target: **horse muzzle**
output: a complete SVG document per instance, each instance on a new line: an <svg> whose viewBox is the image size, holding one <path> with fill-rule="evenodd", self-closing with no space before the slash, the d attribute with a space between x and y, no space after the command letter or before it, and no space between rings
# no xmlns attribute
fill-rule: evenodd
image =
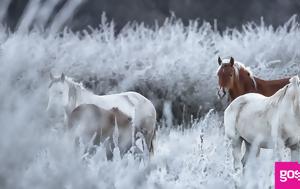
<svg viewBox="0 0 300 189"><path fill-rule="evenodd" d="M218 94L219 99L223 99L226 94L226 92L224 88L225 87L219 87L217 91L217 96ZM222 91L222 95L221 93Z"/></svg>
<svg viewBox="0 0 300 189"><path fill-rule="evenodd" d="M56 107L52 105L53 106L47 106L46 111L48 115L49 118L53 119L58 118L64 115L64 111L63 110Z"/></svg>

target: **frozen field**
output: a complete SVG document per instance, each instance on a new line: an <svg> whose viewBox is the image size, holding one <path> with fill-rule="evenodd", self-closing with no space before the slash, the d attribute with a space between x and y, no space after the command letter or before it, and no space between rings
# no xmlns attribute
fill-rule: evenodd
<svg viewBox="0 0 300 189"><path fill-rule="evenodd" d="M268 79L294 75L300 72L300 27L294 16L286 24L276 30L272 26L245 24L241 30L229 29L221 33L217 32L207 23L192 22L186 27L178 20L174 18L167 20L163 26L150 29L142 25L129 25L116 36L113 30L113 25L106 23L103 16L103 23L100 28L84 36L65 31L61 34L50 32L46 33L35 30L28 32L21 30L14 33L6 32L5 27L0 27L0 164L0 188L102 188L232 188L239 183L246 188L259 188L263 189L273 186L273 163L269 154L265 153L257 160L252 158L243 178L232 170L231 147L223 136L223 111L212 111L206 115L209 109L221 109L216 94L217 83L215 74L217 67L217 57L232 56L251 67L255 75ZM45 111L47 100L47 91L50 71L56 74L63 73L85 83L88 88L97 94L105 94L131 90L137 90L153 101L157 106L158 112L163 115L158 125L158 132L155 143L155 154L150 162L138 162L130 154L121 160L117 158L112 161L106 161L100 147L96 155L86 161L82 161L79 155L75 152L71 143L64 138L61 132L62 123L58 120L49 120ZM172 118L177 119L188 117L180 126L174 125L169 121L172 116L168 113L171 106L175 112ZM199 119L191 122L188 112L199 113Z"/></svg>

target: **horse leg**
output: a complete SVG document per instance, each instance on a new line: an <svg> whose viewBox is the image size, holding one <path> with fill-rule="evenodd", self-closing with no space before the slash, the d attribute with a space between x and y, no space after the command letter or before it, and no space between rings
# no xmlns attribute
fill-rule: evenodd
<svg viewBox="0 0 300 189"><path fill-rule="evenodd" d="M140 131L143 135L144 136L146 145L145 145L147 149L143 149L146 150L146 153L153 154L154 149L153 146L153 140L155 136L155 128L156 120L151 117L147 117L142 120L139 128L138 131ZM137 131L136 133L138 133Z"/></svg>
<svg viewBox="0 0 300 189"><path fill-rule="evenodd" d="M250 151L251 146L250 143L245 140L244 139L245 147L245 153L241 161L243 165L244 168L247 162L249 157Z"/></svg>
<svg viewBox="0 0 300 189"><path fill-rule="evenodd" d="M255 152L257 158L259 156L260 152L260 147L255 145L251 146L251 144L245 140L244 139L245 145L245 153L242 159L242 163L244 168L246 164L249 159L249 158L251 147L253 148L257 148L252 150L254 151L252 152Z"/></svg>
<svg viewBox="0 0 300 189"><path fill-rule="evenodd" d="M241 137L237 137L237 138L232 139L233 154L234 162L234 169L237 170L240 168L241 158L241 147L243 139Z"/></svg>
<svg viewBox="0 0 300 189"><path fill-rule="evenodd" d="M112 160L113 158L113 152L114 144L111 138L112 137L110 137L106 139L103 143L105 149L106 155L107 160Z"/></svg>
<svg viewBox="0 0 300 189"><path fill-rule="evenodd" d="M284 149L285 145L285 143L282 139L283 133L284 132L283 128L285 128L285 125L277 118L280 116L276 116L278 117L274 119L271 121L272 128L271 133L271 135L273 139L273 146L274 144L273 151L273 155L274 161L281 161L282 157L282 149Z"/></svg>
<svg viewBox="0 0 300 189"><path fill-rule="evenodd" d="M260 148L257 148L256 152L256 156L257 158L260 154Z"/></svg>
<svg viewBox="0 0 300 189"><path fill-rule="evenodd" d="M280 139L277 139L277 141L275 143L273 151L273 157L275 161L281 161L283 159L282 156L282 149L284 149L285 145L283 143Z"/></svg>
<svg viewBox="0 0 300 189"><path fill-rule="evenodd" d="M300 155L300 146L297 144L294 145L290 147L291 153L291 161L295 162L299 162L300 158L299 159Z"/></svg>

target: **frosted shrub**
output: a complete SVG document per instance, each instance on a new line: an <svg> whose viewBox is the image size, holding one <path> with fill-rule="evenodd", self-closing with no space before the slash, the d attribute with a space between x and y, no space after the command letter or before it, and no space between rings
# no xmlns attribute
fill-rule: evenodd
<svg viewBox="0 0 300 189"><path fill-rule="evenodd" d="M112 24L103 21L101 27L83 35L65 30L61 33L49 32L45 33L35 29L29 32L17 31L13 33L6 32L5 27L0 26L0 123L1 127L0 138L0 188L152 188L156 187L169 188L202 188L234 187L234 181L241 179L232 171L232 160L230 148L223 136L222 113L212 113L196 122L189 121L191 112L194 116L203 115L211 108L222 109L216 95L217 82L216 77L217 57L233 56L253 69L254 74L266 79L283 77L299 73L300 51L300 34L299 25L294 16L283 26L275 29L271 26L247 24L241 30L229 29L221 33L212 29L211 24L192 21L185 27L181 21L174 18L167 19L161 27L149 28L142 25L129 24L116 36ZM76 154L70 142L65 141L58 129L64 126L58 120L50 121L45 111L47 102L47 90L50 72L57 74L63 72L67 75L83 82L85 86L97 94L107 94L130 90L138 91L153 101L160 116L163 111L162 105L166 104L172 109L164 112L173 112L173 120L185 118L183 128L188 125L192 128L184 131L170 127L169 131L159 130L157 135L155 155L149 164L139 162L129 155L122 159L107 161L98 153L85 163ZM249 178L242 180L249 187L258 182L257 188L267 188L272 185L272 161L267 158L262 162L256 162L257 166L263 166L259 181L255 175L255 169L248 169ZM172 126L172 119L168 124Z"/></svg>

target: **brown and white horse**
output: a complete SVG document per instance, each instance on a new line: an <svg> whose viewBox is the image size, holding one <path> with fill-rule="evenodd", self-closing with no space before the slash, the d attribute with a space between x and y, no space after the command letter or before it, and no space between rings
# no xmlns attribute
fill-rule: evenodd
<svg viewBox="0 0 300 189"><path fill-rule="evenodd" d="M252 73L250 69L246 67L241 63L234 60L234 58L226 59L222 60L219 56L218 61L219 67L217 71L218 81L220 89L219 88L218 94L220 98L224 97L227 90L229 94L229 101L233 101L236 98L247 93L258 93L268 97L272 95L278 91L282 87L289 83L289 78L282 79L276 80L265 80L255 77ZM224 95L220 95L220 91L222 91Z"/></svg>
<svg viewBox="0 0 300 189"><path fill-rule="evenodd" d="M47 111L50 117L56 118L58 117L63 119L66 126L70 115L75 108L83 104L92 104L98 107L107 111L110 111L114 108L118 108L119 111L132 118L132 122L134 130L131 137L127 137L134 140L142 137L137 137L137 135L142 135L145 139L147 150L153 153L153 140L155 136L156 118L156 111L154 106L151 101L140 94L135 92L125 92L116 94L104 95L96 95L89 91L84 88L81 84L76 82L71 78L67 77L63 74L59 77L54 77L50 73L50 84L48 90L48 100ZM90 110L97 112L93 108L89 107Z"/></svg>

